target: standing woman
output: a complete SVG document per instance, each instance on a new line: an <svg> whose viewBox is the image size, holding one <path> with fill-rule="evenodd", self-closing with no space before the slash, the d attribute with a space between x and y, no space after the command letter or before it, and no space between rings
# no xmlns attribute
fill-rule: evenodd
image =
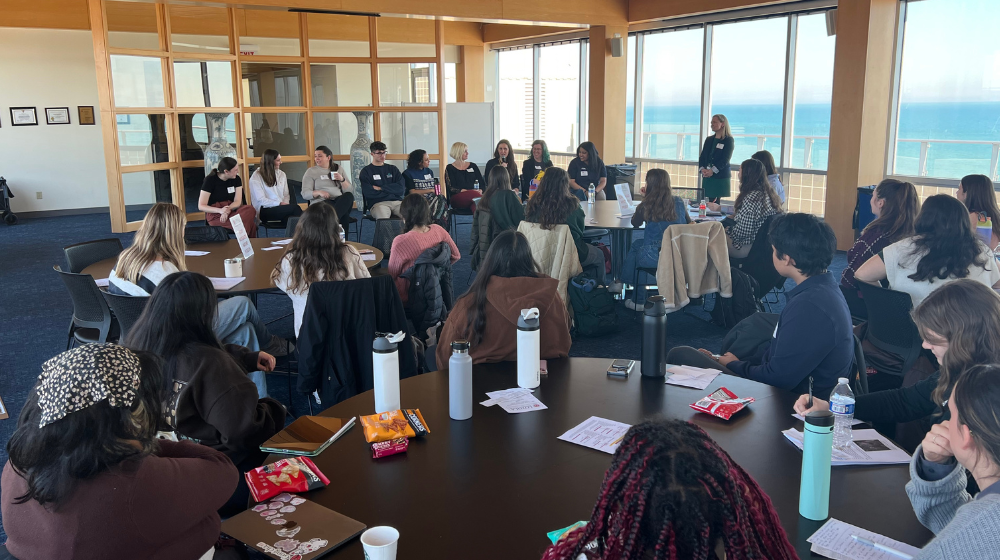
<svg viewBox="0 0 1000 560"><path fill-rule="evenodd" d="M286 176L284 172L280 170L281 157L277 150L266 149L259 165L250 179L250 186L251 202L261 222L279 221L286 224L288 217L300 216L302 212L301 208L296 204L290 204L290 199Z"/></svg>
<svg viewBox="0 0 1000 560"><path fill-rule="evenodd" d="M530 157L523 162L520 176L521 180L520 187L522 200L527 200L531 194L531 183L534 182L537 188L537 176L546 169L553 166L547 145L543 140L535 140L532 144Z"/></svg>
<svg viewBox="0 0 1000 560"><path fill-rule="evenodd" d="M582 201L587 201L589 184L594 184L596 192L595 200L606 200L606 195L604 191L607 181L607 173L606 168L598 153L596 148L591 141L581 143L577 150L577 157L571 160L567 170L571 192L575 196Z"/></svg>
<svg viewBox="0 0 1000 560"><path fill-rule="evenodd" d="M1000 209L997 204L993 183L986 175L968 175L962 178L956 196L962 202L966 205L970 214L970 223L975 230L980 222L985 222L988 218L992 223L992 232L988 241L982 233L980 239L989 246L991 250L996 250L1000 244Z"/></svg>
<svg viewBox="0 0 1000 560"><path fill-rule="evenodd" d="M704 146L699 158L699 171L703 177L702 184L704 195L711 202L717 203L724 197L730 196L731 192L730 181L731 177L730 164L734 149L734 141L728 120L723 114L717 114L712 117L710 126L714 134L706 139Z"/></svg>
<svg viewBox="0 0 1000 560"><path fill-rule="evenodd" d="M520 186L520 181L516 163L514 160L513 150L509 141L505 139L501 139L497 145L492 159L486 163L484 176L488 179L491 171L493 167L498 165L506 169L508 173L510 185Z"/></svg>
<svg viewBox="0 0 1000 560"><path fill-rule="evenodd" d="M485 182L482 174L476 164L468 161L468 146L461 142L455 142L451 148L450 155L455 161L446 167L445 178L449 201L452 208L457 209L468 209L472 212L476 211L474 200L482 196L482 189Z"/></svg>
<svg viewBox="0 0 1000 560"><path fill-rule="evenodd" d="M746 258L755 240L758 235L767 235L767 232L759 231L768 217L782 212L780 200L768 181L763 164L757 160L747 159L741 165L739 193L734 204L733 222L725 227L730 258Z"/></svg>
<svg viewBox="0 0 1000 560"><path fill-rule="evenodd" d="M332 160L333 153L328 147L320 145L314 151L314 166L307 169L302 179L302 194L312 197L309 201L310 205L325 201L334 207L340 223L345 223L354 205L353 187L347 177L340 173L340 166Z"/></svg>
<svg viewBox="0 0 1000 560"><path fill-rule="evenodd" d="M786 196L785 191L780 179L772 154L769 151L763 150L753 154L751 158L761 162L764 166L768 181L778 196L783 206L786 201Z"/></svg>
<svg viewBox="0 0 1000 560"><path fill-rule="evenodd" d="M212 226L220 226L232 230L230 219L235 215L241 220L249 238L257 237L256 214L252 206L243 205L243 185L238 173L239 168L236 159L229 157L224 157L219 162L215 171L211 172L206 176L199 196L198 209L204 213L207 225Z"/></svg>

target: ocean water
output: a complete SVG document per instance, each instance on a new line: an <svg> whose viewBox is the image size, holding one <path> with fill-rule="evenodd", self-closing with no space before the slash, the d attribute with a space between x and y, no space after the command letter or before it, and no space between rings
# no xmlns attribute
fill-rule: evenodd
<svg viewBox="0 0 1000 560"><path fill-rule="evenodd" d="M966 174L980 173L992 176L998 171L989 169L993 150L1000 149L1000 103L905 103L900 108L895 168L897 174L959 179ZM647 106L643 114L643 132L647 139L643 157L696 161L700 150L698 139L700 106ZM780 152L782 105L721 105L712 107L714 113L722 113L727 116L736 139L733 163L745 160L760 147L776 154ZM792 154L792 167L825 170L828 156L830 104L798 104L795 109ZM919 173L921 141L927 141L925 173ZM807 140L811 145L809 162L805 160ZM631 150L632 138L630 134L626 140L626 150ZM626 118L631 122L633 110L629 106Z"/></svg>

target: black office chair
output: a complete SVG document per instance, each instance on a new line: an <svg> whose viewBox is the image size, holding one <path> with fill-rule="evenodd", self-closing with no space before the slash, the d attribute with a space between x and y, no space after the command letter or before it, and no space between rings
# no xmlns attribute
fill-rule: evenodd
<svg viewBox="0 0 1000 560"><path fill-rule="evenodd" d="M899 371L884 371L891 375L904 376L911 368L920 356L922 341L918 330L911 317L912 301L909 294L868 284L863 282L858 282L867 309L868 323L865 339L877 348L898 355L903 361Z"/></svg>
<svg viewBox="0 0 1000 560"><path fill-rule="evenodd" d="M772 258L772 247L768 238L768 234L774 215L767 217L758 230L748 255L744 258L730 258L730 267L739 269L756 280L760 288L760 300L771 310L771 303L778 303L777 295L783 288L785 280L775 269ZM767 296L774 291L776 301L770 302Z"/></svg>
<svg viewBox="0 0 1000 560"><path fill-rule="evenodd" d="M840 285L840 289L844 296L851 314L853 324L857 325L867 320L867 309L863 300L858 294L858 289L847 287Z"/></svg>
<svg viewBox="0 0 1000 560"><path fill-rule="evenodd" d="M393 241L396 237L402 233L403 227L403 220L395 218L390 218L386 219L379 219L375 220L375 230L372 245L384 254L384 262L388 262L388 258L390 253Z"/></svg>
<svg viewBox="0 0 1000 560"><path fill-rule="evenodd" d="M290 217L287 221L285 232L285 236L289 238L293 237L298 222L300 218L298 217Z"/></svg>
<svg viewBox="0 0 1000 560"><path fill-rule="evenodd" d="M117 238L109 238L80 243L64 247L69 273L80 273L84 269L93 264L110 258L117 257L123 250L121 240Z"/></svg>
<svg viewBox="0 0 1000 560"><path fill-rule="evenodd" d="M81 343L101 343L118 340L118 329L112 319L112 313L100 290L91 275L63 272L57 264L53 268L60 276L70 294L73 304L73 313L68 332L67 350L72 347L74 341Z"/></svg>
<svg viewBox="0 0 1000 560"><path fill-rule="evenodd" d="M112 294L107 292L101 292L104 298L112 312L118 325L120 335L120 339L124 339L129 331L141 314L149 300L149 296L129 296Z"/></svg>
<svg viewBox="0 0 1000 560"><path fill-rule="evenodd" d="M469 208L461 209L449 208L449 230L454 240L457 234L458 216L468 216L471 218L474 214Z"/></svg>
<svg viewBox="0 0 1000 560"><path fill-rule="evenodd" d="M854 362L852 367L850 384L855 397L869 393L869 389L867 375L867 367L862 345L861 340L855 335L853 335L854 347Z"/></svg>

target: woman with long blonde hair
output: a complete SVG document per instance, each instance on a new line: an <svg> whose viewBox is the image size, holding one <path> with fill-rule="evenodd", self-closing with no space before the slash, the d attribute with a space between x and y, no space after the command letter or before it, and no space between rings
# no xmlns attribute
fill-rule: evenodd
<svg viewBox="0 0 1000 560"><path fill-rule="evenodd" d="M699 171L702 176L702 187L704 191L704 196L711 202L717 203L724 197L730 196L731 188L730 182L731 178L730 163L734 150L734 139L732 135L728 119L723 114L717 114L712 117L710 126L713 134L707 138L699 158Z"/></svg>
<svg viewBox="0 0 1000 560"><path fill-rule="evenodd" d="M152 294L158 284L172 273L187 270L184 254L184 231L186 219L182 209L170 203L156 203L148 212L130 247L122 252L109 277L109 292L113 294L144 297ZM218 311L213 326L216 334L222 342L241 345L256 351L263 350L274 356L283 356L291 351L292 345L285 340L270 334L253 303L246 296L235 296L219 302ZM262 377L256 381L261 399L267 395L266 383ZM246 323L253 328L248 329L242 328Z"/></svg>
<svg viewBox="0 0 1000 560"><path fill-rule="evenodd" d="M474 213L475 209L474 199L482 197L482 190L485 186L484 177L475 163L468 161L468 145L461 142L454 142L449 155L455 160L445 168L445 180L450 206L454 209L468 209Z"/></svg>

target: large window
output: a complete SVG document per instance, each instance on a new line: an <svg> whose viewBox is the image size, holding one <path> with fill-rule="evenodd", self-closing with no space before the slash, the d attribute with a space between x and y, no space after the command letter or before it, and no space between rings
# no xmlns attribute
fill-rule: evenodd
<svg viewBox="0 0 1000 560"><path fill-rule="evenodd" d="M700 150L700 109L701 105L702 57L704 34L702 28L652 34L644 38L642 65L643 80L642 87L643 102L642 106L641 137L639 148L640 157L658 159L697 161Z"/></svg>
<svg viewBox="0 0 1000 560"><path fill-rule="evenodd" d="M580 42L574 42L565 44L546 46L539 48L539 137L547 142L550 152L573 152L578 144L579 132L580 52Z"/></svg>
<svg viewBox="0 0 1000 560"><path fill-rule="evenodd" d="M826 34L826 19L824 13L798 16L798 23L795 68L792 144L789 167L801 169L827 169L835 41L835 36Z"/></svg>
<svg viewBox="0 0 1000 560"><path fill-rule="evenodd" d="M625 150L626 156L634 156L634 137L635 115L635 76L636 44L637 40L635 35L629 35L627 42L627 47L626 60L627 68L626 101L625 144Z"/></svg>
<svg viewBox="0 0 1000 560"><path fill-rule="evenodd" d="M534 49L519 49L500 52L498 56L499 82L499 131L500 137L508 139L515 149L529 149L534 139L534 81L533 77Z"/></svg>
<svg viewBox="0 0 1000 560"><path fill-rule="evenodd" d="M890 160L891 174L956 179L968 174L985 174L996 180L998 155L1000 151L1000 45L990 40L1000 22L1000 4L994 0L925 0L905 3L905 19L896 120L894 152Z"/></svg>

